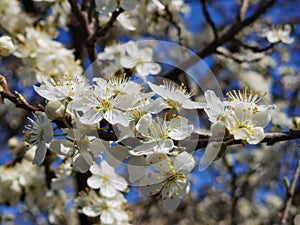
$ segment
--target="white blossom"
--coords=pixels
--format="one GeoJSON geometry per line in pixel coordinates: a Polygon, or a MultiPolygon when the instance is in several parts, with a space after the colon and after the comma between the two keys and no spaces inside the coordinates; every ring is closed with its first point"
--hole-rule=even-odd
{"type": "Polygon", "coordinates": [[[8,36],[1,36],[0,39],[0,56],[6,57],[10,55],[15,49],[15,47],[14,43],[13,43],[11,38],[8,36]]]}
{"type": "Polygon", "coordinates": [[[154,75],[158,74],[161,70],[161,68],[159,64],[153,61],[153,50],[149,47],[144,48],[140,48],[137,44],[133,42],[129,42],[129,43],[125,45],[125,50],[126,48],[127,55],[121,57],[120,61],[121,65],[125,68],[135,68],[136,70],[137,75],[142,76],[140,77],[145,77],[151,74],[154,75]]]}
{"type": "Polygon", "coordinates": [[[194,128],[193,125],[189,125],[187,119],[183,117],[176,117],[169,121],[164,120],[160,118],[155,118],[157,119],[152,120],[151,116],[147,116],[140,121],[141,125],[138,127],[141,134],[146,140],[146,141],[129,151],[133,155],[137,156],[142,155],[147,155],[155,152],[158,153],[168,153],[174,148],[174,144],[173,140],[182,140],[188,137],[192,132],[194,128]]]}
{"type": "Polygon", "coordinates": [[[140,190],[143,194],[148,195],[159,195],[161,198],[163,203],[163,207],[168,210],[172,210],[176,209],[180,202],[180,199],[188,193],[190,189],[190,185],[188,180],[187,175],[191,172],[195,165],[195,161],[192,155],[186,152],[181,152],[173,161],[166,155],[162,153],[154,153],[148,156],[147,157],[146,162],[152,166],[157,173],[149,173],[144,176],[140,182],[140,190]]]}
{"type": "Polygon", "coordinates": [[[129,217],[128,213],[124,207],[125,202],[126,204],[126,200],[121,193],[117,192],[117,195],[113,198],[107,198],[97,193],[93,190],[90,190],[89,193],[81,193],[81,195],[77,197],[76,202],[80,207],[80,212],[90,217],[95,217],[100,216],[101,224],[110,225],[129,225],[129,217]]]}
{"type": "Polygon", "coordinates": [[[147,83],[153,91],[164,99],[169,106],[173,108],[180,109],[181,107],[187,109],[196,109],[205,108],[206,104],[204,103],[196,102],[189,100],[192,95],[192,94],[187,92],[187,91],[183,85],[179,86],[174,83],[164,82],[164,85],[156,85],[150,82],[147,82],[147,83]]]}
{"type": "Polygon", "coordinates": [[[37,112],[34,114],[36,121],[32,120],[33,119],[27,118],[30,120],[31,124],[30,126],[27,126],[26,137],[26,142],[28,142],[30,147],[35,149],[35,155],[33,161],[33,163],[38,163],[36,164],[41,165],[45,158],[47,150],[47,144],[48,142],[49,144],[53,137],[52,121],[48,118],[44,112],[37,112]]]}
{"type": "Polygon", "coordinates": [[[287,44],[291,44],[294,40],[294,38],[290,37],[291,30],[291,26],[289,25],[283,25],[285,26],[275,28],[272,30],[268,31],[266,35],[267,39],[270,43],[274,43],[281,42],[287,44]]]}
{"type": "Polygon", "coordinates": [[[100,187],[100,192],[102,196],[109,198],[111,198],[115,197],[118,191],[126,191],[127,187],[127,181],[122,177],[115,173],[115,172],[114,168],[109,165],[106,161],[102,161],[100,167],[96,164],[92,165],[89,171],[93,174],[92,175],[87,181],[88,186],[94,189],[99,189],[100,187]]]}

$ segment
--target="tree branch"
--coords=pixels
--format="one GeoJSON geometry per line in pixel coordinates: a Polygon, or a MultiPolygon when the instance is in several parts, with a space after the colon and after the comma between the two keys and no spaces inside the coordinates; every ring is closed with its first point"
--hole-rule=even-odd
{"type": "Polygon", "coordinates": [[[33,112],[38,111],[43,111],[44,109],[44,107],[40,104],[39,104],[35,107],[28,103],[24,97],[19,93],[16,91],[15,90],[15,94],[12,94],[9,89],[8,86],[6,78],[2,75],[0,73],[0,104],[2,104],[4,103],[4,99],[7,99],[14,103],[15,103],[16,107],[23,108],[33,112]]]}
{"type": "Polygon", "coordinates": [[[292,202],[295,191],[296,185],[300,175],[300,156],[299,156],[296,170],[294,175],[293,178],[291,186],[287,189],[287,199],[283,215],[282,214],[281,224],[284,225],[286,224],[288,218],[289,212],[292,202]]]}
{"type": "MultiPolygon", "coordinates": [[[[300,139],[300,130],[289,130],[291,131],[272,133],[265,133],[265,137],[262,141],[261,143],[266,143],[267,146],[269,146],[279,142],[290,140],[293,140],[300,139]]],[[[221,142],[230,140],[230,137],[226,137],[223,139],[214,138],[210,135],[200,135],[199,139],[198,140],[197,149],[201,148],[205,148],[208,144],[210,142],[221,142]]],[[[236,140],[231,142],[226,146],[241,144],[242,144],[242,141],[240,140],[236,140]]]]}
{"type": "Polygon", "coordinates": [[[212,29],[214,36],[214,40],[213,42],[217,41],[218,37],[218,32],[217,28],[210,15],[207,8],[207,0],[201,0],[202,4],[202,10],[205,18],[207,22],[210,26],[212,29]]]}
{"type": "MultiPolygon", "coordinates": [[[[214,41],[201,50],[196,53],[197,57],[204,58],[210,54],[211,54],[220,46],[231,40],[241,31],[246,27],[253,23],[255,21],[271,7],[275,4],[276,0],[270,0],[268,1],[261,1],[261,3],[259,7],[254,11],[253,15],[246,19],[242,21],[236,20],[228,30],[221,36],[219,38],[217,41],[214,41]]],[[[178,67],[171,70],[164,74],[163,76],[169,79],[172,79],[181,73],[182,70],[177,68],[181,68],[184,70],[198,63],[198,60],[195,60],[195,57],[191,57],[191,58],[181,63],[178,67]]]]}

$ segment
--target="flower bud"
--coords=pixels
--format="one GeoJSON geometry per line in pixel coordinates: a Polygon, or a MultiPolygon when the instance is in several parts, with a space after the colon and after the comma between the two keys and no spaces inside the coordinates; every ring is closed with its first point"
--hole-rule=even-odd
{"type": "Polygon", "coordinates": [[[45,108],[45,112],[48,118],[52,120],[55,120],[63,117],[65,112],[65,108],[63,104],[59,101],[55,100],[57,101],[49,101],[46,106],[45,108]]]}
{"type": "Polygon", "coordinates": [[[10,55],[15,49],[15,47],[10,37],[8,36],[3,36],[1,37],[0,38],[0,56],[6,57],[10,55]]]}

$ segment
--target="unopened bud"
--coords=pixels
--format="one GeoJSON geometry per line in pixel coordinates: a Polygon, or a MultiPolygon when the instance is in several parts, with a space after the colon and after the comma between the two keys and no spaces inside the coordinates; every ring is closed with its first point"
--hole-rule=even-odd
{"type": "Polygon", "coordinates": [[[1,37],[0,38],[0,56],[6,57],[10,55],[15,49],[15,47],[10,37],[8,36],[3,36],[1,37]]]}
{"type": "Polygon", "coordinates": [[[64,117],[65,109],[64,105],[59,101],[49,101],[46,106],[45,108],[45,112],[48,118],[52,120],[56,120],[64,117]]]}

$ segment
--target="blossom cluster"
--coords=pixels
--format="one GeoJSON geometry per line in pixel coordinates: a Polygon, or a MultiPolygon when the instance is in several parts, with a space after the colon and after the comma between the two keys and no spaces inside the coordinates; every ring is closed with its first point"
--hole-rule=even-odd
{"type": "MultiPolygon", "coordinates": [[[[248,89],[228,92],[226,101],[221,101],[216,95],[214,91],[209,90],[205,92],[206,102],[199,102],[191,100],[192,94],[186,90],[185,86],[166,81],[158,85],[150,81],[143,83],[143,79],[128,78],[124,76],[113,75],[107,79],[94,78],[92,84],[82,77],[73,78],[66,75],[60,77],[56,81],[51,78],[43,78],[41,84],[34,87],[35,91],[47,100],[45,111],[35,113],[36,121],[32,120],[27,130],[26,141],[35,152],[34,162],[41,166],[48,150],[55,153],[71,165],[73,170],[83,173],[90,171],[92,175],[87,181],[88,186],[93,190],[83,193],[78,197],[77,201],[82,213],[92,217],[100,216],[101,223],[110,224],[118,224],[120,220],[129,221],[128,211],[124,207],[124,200],[122,193],[127,191],[128,181],[132,185],[137,185],[143,194],[155,196],[162,200],[163,207],[169,210],[174,209],[180,204],[180,199],[190,191],[189,173],[195,168],[196,162],[192,154],[193,150],[186,146],[184,141],[188,140],[196,133],[195,124],[188,115],[199,110],[205,111],[211,124],[211,131],[214,139],[226,138],[230,140],[241,140],[245,143],[257,144],[264,139],[264,129],[271,120],[269,110],[276,106],[258,105],[264,95],[248,89]],[[127,172],[120,175],[116,174],[115,169],[124,164],[127,172]]],[[[209,143],[203,158],[200,164],[206,168],[216,157],[220,150],[216,143],[229,143],[220,141],[209,143]]]]}
{"type": "Polygon", "coordinates": [[[212,122],[211,127],[212,136],[215,138],[224,138],[229,133],[232,137],[221,145],[213,141],[209,143],[206,149],[205,155],[204,155],[200,164],[200,169],[204,169],[211,164],[212,161],[216,159],[224,146],[234,140],[242,140],[243,143],[256,144],[260,143],[264,138],[264,128],[271,122],[271,115],[269,111],[276,108],[276,105],[257,105],[267,93],[262,93],[258,91],[250,90],[246,87],[242,90],[235,90],[231,91],[226,94],[228,98],[226,101],[221,101],[213,91],[206,91],[205,96],[207,103],[207,108],[204,109],[208,116],[210,121],[212,122]]]}

